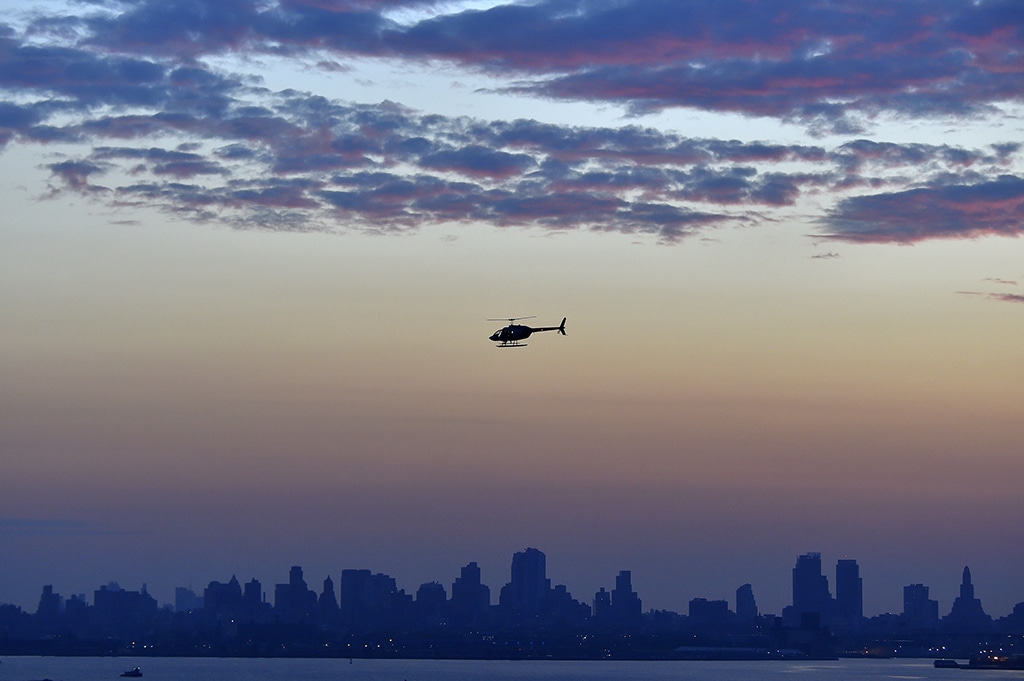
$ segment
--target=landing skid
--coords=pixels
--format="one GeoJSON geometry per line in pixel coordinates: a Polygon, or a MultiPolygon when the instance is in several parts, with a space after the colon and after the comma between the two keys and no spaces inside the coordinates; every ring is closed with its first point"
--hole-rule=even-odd
{"type": "Polygon", "coordinates": [[[511,343],[503,343],[495,346],[495,347],[502,348],[525,347],[529,344],[523,343],[519,343],[513,342],[511,343]]]}

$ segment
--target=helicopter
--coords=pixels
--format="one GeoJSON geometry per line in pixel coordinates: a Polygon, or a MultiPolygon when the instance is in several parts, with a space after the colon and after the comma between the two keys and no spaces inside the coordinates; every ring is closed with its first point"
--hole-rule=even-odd
{"type": "MultiPolygon", "coordinates": [[[[535,318],[535,316],[527,316],[529,317],[508,318],[509,325],[497,331],[488,338],[499,343],[498,347],[525,347],[526,343],[519,343],[535,332],[550,331],[558,331],[562,336],[566,335],[565,329],[566,317],[562,320],[559,326],[533,328],[528,326],[515,324],[518,320],[535,318]]],[[[503,319],[488,319],[488,321],[506,321],[503,319]]]]}

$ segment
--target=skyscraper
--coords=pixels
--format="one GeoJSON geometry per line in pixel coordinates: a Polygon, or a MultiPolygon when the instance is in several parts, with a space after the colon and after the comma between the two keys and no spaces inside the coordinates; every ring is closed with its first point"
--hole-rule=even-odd
{"type": "Polygon", "coordinates": [[[749,583],[743,585],[736,590],[736,611],[737,619],[742,622],[747,623],[753,622],[757,619],[758,613],[756,602],[752,589],[752,587],[749,583]]]}
{"type": "Polygon", "coordinates": [[[227,584],[216,581],[211,581],[204,591],[203,604],[204,610],[213,616],[225,619],[230,619],[237,616],[242,602],[242,588],[234,574],[227,584]]]}
{"type": "Polygon", "coordinates": [[[477,625],[485,621],[490,607],[490,588],[481,582],[481,571],[476,562],[471,562],[462,568],[459,576],[452,585],[451,598],[452,615],[455,622],[463,626],[477,625]]]}
{"type": "Polygon", "coordinates": [[[611,594],[602,586],[593,599],[593,616],[596,623],[600,625],[607,625],[613,622],[612,608],[611,603],[611,594]]]}
{"type": "Polygon", "coordinates": [[[956,632],[975,632],[986,631],[991,627],[992,621],[990,616],[984,612],[981,601],[974,596],[974,589],[969,568],[965,566],[962,576],[962,583],[960,587],[960,595],[954,600],[951,611],[943,620],[947,628],[956,632]]]}
{"type": "Polygon", "coordinates": [[[242,606],[241,617],[247,621],[254,621],[265,611],[270,607],[264,601],[264,596],[261,582],[254,578],[244,585],[242,601],[242,606]]]}
{"type": "Polygon", "coordinates": [[[836,591],[834,621],[846,627],[854,627],[860,624],[863,617],[863,583],[859,573],[859,567],[857,561],[852,559],[840,559],[836,566],[836,591]]]}
{"type": "Polygon", "coordinates": [[[412,611],[413,597],[397,587],[395,579],[385,574],[373,573],[365,569],[344,569],[341,574],[340,593],[340,613],[343,624],[349,626],[371,628],[394,626],[401,622],[412,611]]]}
{"type": "Polygon", "coordinates": [[[801,555],[792,571],[794,624],[804,627],[813,628],[819,626],[828,613],[831,596],[829,590],[827,577],[822,574],[820,553],[812,552],[801,555]]]}
{"type": "Polygon", "coordinates": [[[514,553],[511,570],[511,581],[502,588],[499,599],[502,610],[514,620],[530,619],[541,614],[545,597],[550,589],[550,582],[546,577],[546,558],[544,553],[534,548],[527,548],[525,551],[514,553]]]}
{"type": "Polygon", "coordinates": [[[324,580],[323,585],[323,589],[316,602],[316,613],[317,621],[321,624],[333,625],[339,621],[339,615],[340,609],[338,603],[333,581],[329,575],[324,580]]]}
{"type": "Polygon", "coordinates": [[[275,611],[285,622],[292,623],[300,622],[309,618],[317,601],[317,594],[308,588],[303,576],[303,572],[301,566],[291,566],[288,583],[275,585],[275,611]]]}
{"type": "Polygon", "coordinates": [[[438,626],[446,621],[448,606],[447,595],[443,586],[436,582],[429,582],[421,585],[417,590],[414,603],[414,610],[417,626],[438,626]]]}
{"type": "Polygon", "coordinates": [[[642,612],[642,604],[638,595],[632,590],[631,581],[631,571],[623,570],[618,573],[615,587],[611,593],[611,607],[615,623],[622,625],[633,625],[640,623],[642,612]]]}

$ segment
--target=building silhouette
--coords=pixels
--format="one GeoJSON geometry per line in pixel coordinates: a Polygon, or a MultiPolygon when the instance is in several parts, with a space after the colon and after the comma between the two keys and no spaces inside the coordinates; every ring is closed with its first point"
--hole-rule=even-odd
{"type": "Polygon", "coordinates": [[[710,600],[703,598],[694,598],[689,601],[688,610],[691,626],[696,630],[705,634],[709,633],[716,634],[724,632],[729,625],[731,612],[728,608],[728,602],[724,600],[710,600]]]}
{"type": "MultiPolygon", "coordinates": [[[[497,612],[499,623],[506,626],[517,627],[531,626],[551,628],[556,627],[570,628],[578,626],[591,617],[591,606],[575,600],[564,585],[552,586],[546,575],[546,558],[544,553],[534,548],[528,548],[513,555],[511,570],[511,581],[505,584],[500,591],[497,612]]],[[[615,600],[612,596],[612,609],[615,600]]]]}
{"type": "Polygon", "coordinates": [[[539,617],[550,588],[550,581],[546,576],[546,557],[544,553],[534,548],[528,548],[513,555],[511,570],[511,580],[500,590],[499,605],[505,618],[511,623],[522,623],[539,617]]]}
{"type": "Polygon", "coordinates": [[[615,587],[611,593],[611,604],[612,622],[617,625],[630,627],[640,625],[642,613],[642,602],[638,595],[633,591],[631,583],[631,570],[622,570],[617,574],[615,587]]]}
{"type": "Polygon", "coordinates": [[[929,587],[922,584],[913,584],[903,587],[903,611],[902,616],[904,625],[910,632],[924,632],[937,630],[939,623],[939,610],[937,601],[929,598],[929,587]]]}
{"type": "Polygon", "coordinates": [[[586,625],[589,621],[592,614],[590,606],[574,599],[564,585],[555,585],[549,592],[542,609],[542,622],[545,626],[572,631],[586,625]]]}
{"type": "Polygon", "coordinates": [[[93,592],[93,622],[99,632],[114,636],[127,634],[134,631],[143,630],[154,622],[158,613],[157,601],[148,593],[144,584],[140,591],[130,591],[122,589],[116,582],[112,582],[93,592]]]}
{"type": "Polygon", "coordinates": [[[394,578],[364,570],[342,570],[339,600],[332,577],[325,577],[319,598],[307,587],[300,566],[290,568],[288,583],[276,585],[274,606],[269,604],[259,581],[254,579],[242,586],[234,575],[226,584],[211,580],[200,599],[190,588],[175,590],[176,608],[158,606],[146,590],[128,592],[113,582],[97,589],[91,606],[83,595],[64,600],[50,585],[44,585],[34,614],[0,603],[0,655],[164,655],[502,658],[507,659],[691,659],[696,655],[769,659],[780,653],[830,658],[844,651],[888,648],[900,655],[928,655],[940,648],[950,657],[968,658],[998,637],[1005,652],[1024,640],[1024,603],[1016,604],[1012,613],[993,622],[975,595],[969,568],[964,569],[960,592],[949,614],[940,621],[938,606],[922,583],[905,586],[903,614],[863,618],[863,584],[856,561],[845,559],[836,564],[836,598],[832,600],[818,553],[800,555],[793,570],[793,602],[781,618],[759,614],[750,583],[737,588],[735,614],[726,600],[690,599],[686,615],[664,610],[643,612],[628,569],[618,572],[612,589],[601,588],[593,597],[593,607],[575,600],[564,585],[550,586],[543,552],[528,549],[513,555],[511,577],[495,607],[476,563],[464,565],[448,596],[440,582],[423,583],[412,597],[397,587],[394,578]]]}
{"type": "Polygon", "coordinates": [[[991,617],[985,613],[980,600],[974,596],[974,589],[969,568],[965,566],[963,572],[959,596],[954,600],[951,611],[943,620],[945,627],[951,631],[964,632],[978,632],[990,630],[992,623],[991,617]]]}
{"type": "Polygon", "coordinates": [[[275,585],[275,596],[274,607],[275,613],[283,622],[292,624],[310,620],[317,601],[317,594],[308,588],[303,576],[303,572],[301,566],[291,566],[288,583],[275,585]]]}
{"type": "Polygon", "coordinates": [[[827,577],[822,574],[820,553],[812,552],[801,555],[792,571],[792,592],[793,598],[792,609],[786,618],[788,626],[815,629],[825,622],[830,609],[831,598],[827,577]]]}
{"type": "Polygon", "coordinates": [[[592,602],[592,611],[595,624],[603,627],[607,627],[613,625],[613,613],[611,605],[611,593],[606,590],[605,587],[600,587],[599,591],[596,593],[592,602]]]}
{"type": "Polygon", "coordinates": [[[175,597],[174,608],[176,612],[188,612],[202,609],[204,603],[203,598],[197,595],[191,588],[185,587],[175,587],[175,597]]]}
{"type": "Polygon", "coordinates": [[[394,579],[386,574],[372,574],[368,569],[347,569],[342,571],[340,589],[341,587],[340,610],[342,625],[351,628],[372,631],[382,630],[398,626],[405,622],[412,612],[413,598],[398,588],[394,579]]]}
{"type": "Polygon", "coordinates": [[[238,616],[241,610],[243,594],[241,586],[234,574],[227,584],[216,581],[211,581],[204,591],[203,602],[203,609],[214,619],[229,621],[238,616]]]}
{"type": "Polygon", "coordinates": [[[481,582],[481,570],[476,562],[471,562],[462,568],[459,576],[452,585],[451,596],[451,618],[454,625],[465,627],[479,627],[488,621],[490,608],[490,588],[481,582]]]}
{"type": "Polygon", "coordinates": [[[846,631],[859,629],[863,619],[863,581],[859,573],[859,567],[857,561],[852,559],[839,559],[836,566],[836,591],[834,609],[830,620],[833,624],[846,631]]]}
{"type": "Polygon", "coordinates": [[[334,582],[328,575],[323,582],[323,588],[321,593],[317,600],[315,611],[316,615],[316,621],[322,625],[333,627],[337,626],[340,621],[340,610],[335,591],[334,582]]]}
{"type": "Polygon", "coordinates": [[[755,622],[758,616],[758,611],[756,602],[751,585],[748,583],[739,587],[736,591],[736,612],[737,620],[742,623],[751,623],[755,622]]]}
{"type": "Polygon", "coordinates": [[[242,601],[242,610],[241,617],[246,621],[257,621],[268,616],[270,606],[265,600],[261,582],[254,578],[244,585],[242,601]]]}
{"type": "Polygon", "coordinates": [[[1015,631],[1024,633],[1024,602],[1016,604],[1012,609],[1011,613],[1000,619],[999,622],[1002,630],[1009,632],[1015,631]]]}
{"type": "Polygon", "coordinates": [[[36,619],[44,626],[48,626],[58,622],[63,608],[63,600],[59,593],[53,592],[53,585],[45,585],[38,604],[36,612],[36,619]]]}
{"type": "Polygon", "coordinates": [[[437,582],[429,582],[421,585],[417,590],[414,603],[415,625],[419,627],[439,627],[447,622],[448,604],[447,596],[444,586],[437,582]]]}

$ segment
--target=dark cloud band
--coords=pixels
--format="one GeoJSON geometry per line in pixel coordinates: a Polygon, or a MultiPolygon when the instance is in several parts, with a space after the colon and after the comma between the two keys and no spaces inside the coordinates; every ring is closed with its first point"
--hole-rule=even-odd
{"type": "Polygon", "coordinates": [[[583,127],[524,120],[492,121],[419,114],[398,104],[355,105],[297,91],[267,92],[253,76],[222,73],[204,64],[203,57],[224,54],[331,55],[331,60],[368,56],[402,60],[445,60],[508,79],[508,89],[535,96],[618,103],[634,110],[686,107],[803,121],[816,130],[857,130],[861,119],[883,111],[896,115],[968,114],[1022,99],[1024,92],[1024,20],[1009,0],[900,3],[872,0],[853,7],[792,1],[700,0],[684,3],[665,0],[549,0],[531,4],[499,4],[486,11],[434,12],[427,18],[403,25],[388,18],[392,9],[429,3],[376,1],[126,0],[71,16],[40,15],[23,31],[0,27],[0,90],[9,96],[0,106],[0,149],[18,142],[74,147],[49,166],[55,189],[122,203],[152,205],[186,217],[281,229],[329,228],[335,221],[387,230],[450,222],[648,232],[670,242],[706,228],[751,221],[826,192],[839,197],[820,221],[825,237],[853,242],[899,242],[1021,233],[1022,182],[1012,171],[1021,147],[1015,140],[978,150],[953,144],[901,144],[857,138],[836,147],[687,137],[641,126],[583,127]]]}

